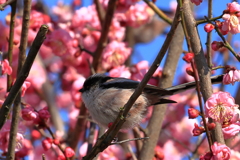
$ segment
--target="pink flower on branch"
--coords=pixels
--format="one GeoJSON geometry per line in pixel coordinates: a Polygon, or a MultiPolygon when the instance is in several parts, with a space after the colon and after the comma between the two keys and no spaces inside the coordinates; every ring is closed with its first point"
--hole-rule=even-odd
{"type": "Polygon", "coordinates": [[[124,64],[124,63],[130,55],[131,53],[131,48],[126,47],[126,44],[122,42],[113,41],[111,42],[110,42],[104,50],[103,52],[102,59],[102,65],[105,70],[110,69],[114,67],[120,66],[120,65],[124,64]]]}
{"type": "Polygon", "coordinates": [[[47,36],[47,38],[44,42],[44,43],[46,46],[51,47],[53,53],[56,55],[66,59],[70,59],[70,57],[74,57],[73,56],[76,52],[77,49],[73,47],[73,39],[70,35],[68,31],[61,29],[57,29],[59,30],[54,30],[51,34],[47,36]]]}
{"type": "Polygon", "coordinates": [[[235,124],[230,124],[228,127],[222,128],[223,133],[224,137],[224,139],[228,139],[232,137],[233,137],[238,134],[240,130],[240,125],[239,127],[240,124],[238,123],[233,123],[235,124]]]}
{"type": "Polygon", "coordinates": [[[217,142],[215,142],[211,147],[213,155],[214,156],[210,159],[213,160],[229,160],[231,157],[231,152],[230,148],[225,145],[221,144],[217,142]]]}
{"type": "Polygon", "coordinates": [[[22,86],[22,90],[21,97],[23,97],[24,96],[26,91],[31,85],[31,83],[27,81],[25,81],[22,86]]]}
{"type": "Polygon", "coordinates": [[[234,85],[235,82],[240,81],[240,71],[235,69],[231,70],[227,73],[224,75],[223,80],[223,84],[230,84],[234,85]]]}
{"type": "Polygon", "coordinates": [[[206,101],[205,106],[205,112],[207,117],[212,118],[212,119],[221,123],[230,121],[233,117],[236,112],[239,112],[238,107],[235,103],[235,101],[233,97],[227,92],[225,92],[219,91],[219,92],[212,94],[212,96],[206,101]]]}
{"type": "Polygon", "coordinates": [[[109,72],[109,76],[114,77],[119,77],[130,78],[131,76],[131,72],[130,74],[129,68],[128,68],[124,66],[120,66],[116,67],[110,70],[109,72]]]}
{"type": "Polygon", "coordinates": [[[195,123],[194,126],[195,128],[192,130],[193,136],[198,136],[202,134],[204,131],[205,133],[205,131],[204,127],[200,126],[199,127],[197,123],[195,123]]]}
{"type": "MultiPolygon", "coordinates": [[[[7,152],[9,141],[10,135],[11,121],[8,120],[4,125],[0,131],[0,150],[4,151],[2,152],[7,152]]],[[[25,131],[25,127],[20,123],[18,126],[18,131],[16,137],[16,146],[15,151],[17,151],[21,149],[23,145],[24,140],[24,136],[23,134],[25,131]]]]}
{"type": "Polygon", "coordinates": [[[144,3],[145,4],[138,4],[132,5],[129,9],[125,14],[126,18],[126,23],[130,26],[134,27],[138,27],[145,24],[151,20],[154,14],[154,12],[148,5],[144,3]]]}
{"type": "Polygon", "coordinates": [[[21,114],[22,114],[22,118],[27,121],[31,121],[37,119],[39,115],[38,114],[35,110],[34,112],[34,109],[31,107],[24,107],[26,108],[22,109],[21,114]]]}
{"type": "Polygon", "coordinates": [[[9,61],[6,59],[3,60],[1,66],[2,64],[2,74],[3,74],[7,73],[5,74],[10,75],[12,74],[12,68],[9,64],[9,61]]]}
{"type": "Polygon", "coordinates": [[[224,11],[223,20],[224,20],[222,24],[222,28],[220,28],[224,31],[229,32],[233,34],[236,34],[240,32],[240,24],[239,26],[240,20],[240,15],[239,13],[240,9],[240,5],[236,2],[231,2],[233,3],[228,3],[227,6],[227,10],[224,11]]]}

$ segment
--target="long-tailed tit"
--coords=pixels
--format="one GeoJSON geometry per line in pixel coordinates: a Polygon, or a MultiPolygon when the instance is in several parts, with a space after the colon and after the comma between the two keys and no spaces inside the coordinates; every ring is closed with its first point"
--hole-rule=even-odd
{"type": "MultiPolygon", "coordinates": [[[[79,91],[82,92],[82,99],[92,118],[99,124],[104,127],[107,127],[110,122],[114,122],[120,110],[120,108],[124,106],[137,87],[140,82],[124,78],[115,78],[111,77],[101,74],[95,74],[86,79],[82,89],[79,91]]],[[[152,85],[147,84],[144,89],[142,94],[140,95],[131,108],[125,122],[122,127],[122,129],[127,129],[132,128],[141,122],[145,115],[147,111],[147,107],[152,105],[168,103],[176,103],[175,101],[163,98],[195,87],[195,82],[191,82],[171,87],[170,88],[162,89],[152,85]]],[[[212,83],[218,83],[222,81],[222,76],[216,76],[211,78],[212,83]]]]}

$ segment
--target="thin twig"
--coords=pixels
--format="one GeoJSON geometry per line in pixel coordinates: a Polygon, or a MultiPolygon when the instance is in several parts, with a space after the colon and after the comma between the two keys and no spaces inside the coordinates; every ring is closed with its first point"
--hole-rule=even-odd
{"type": "Polygon", "coordinates": [[[223,14],[217,17],[211,18],[209,20],[205,19],[197,21],[196,24],[197,25],[201,24],[206,23],[210,20],[210,21],[214,21],[218,19],[221,19],[223,15],[223,14]]]}
{"type": "MultiPolygon", "coordinates": [[[[8,43],[8,58],[9,64],[12,68],[12,58],[14,42],[13,43],[14,35],[15,21],[16,15],[17,1],[13,1],[11,4],[11,11],[10,26],[9,36],[8,43]]],[[[7,75],[7,91],[9,91],[12,83],[12,77],[11,75],[7,75]]],[[[9,2],[8,0],[6,3],[9,2]]]]}
{"type": "Polygon", "coordinates": [[[179,23],[179,16],[177,13],[169,33],[166,38],[166,39],[153,64],[145,75],[143,79],[138,86],[128,101],[124,106],[125,107],[121,108],[117,118],[113,124],[104,135],[100,137],[91,151],[87,156],[83,157],[83,160],[90,160],[94,158],[97,154],[107,148],[111,143],[113,139],[116,135],[125,121],[125,117],[126,118],[128,113],[132,106],[135,102],[142,92],[147,83],[152,76],[155,71],[159,66],[167,50],[172,39],[176,29],[179,23]]]}
{"type": "Polygon", "coordinates": [[[102,6],[99,1],[100,0],[94,0],[94,1],[98,15],[99,20],[101,24],[102,27],[104,23],[105,12],[102,6]]]}
{"type": "MultiPolygon", "coordinates": [[[[210,78],[211,72],[210,68],[208,66],[203,50],[198,32],[196,26],[196,22],[191,10],[190,4],[190,0],[184,0],[183,5],[184,14],[185,20],[187,25],[186,25],[189,35],[191,38],[190,40],[193,53],[194,53],[194,61],[196,64],[197,69],[199,76],[200,83],[202,96],[203,96],[205,102],[212,94],[212,86],[210,78]]],[[[220,143],[225,144],[221,127],[221,124],[217,123],[215,129],[211,132],[213,132],[213,134],[212,138],[220,143]]]]}
{"type": "Polygon", "coordinates": [[[214,25],[215,27],[215,29],[218,34],[223,41],[224,43],[224,47],[225,47],[234,55],[236,59],[240,62],[240,55],[234,51],[234,50],[224,37],[221,33],[218,27],[218,26],[205,16],[205,17],[208,21],[210,23],[214,25]]]}
{"type": "Polygon", "coordinates": [[[148,0],[144,0],[145,3],[163,20],[170,25],[172,24],[172,19],[171,19],[162,11],[152,2],[148,0]]]}
{"type": "Polygon", "coordinates": [[[93,121],[92,123],[91,121],[90,126],[88,140],[88,144],[87,153],[89,153],[93,146],[94,141],[94,137],[96,125],[93,121]]]}
{"type": "Polygon", "coordinates": [[[107,44],[107,40],[108,34],[112,20],[116,6],[116,1],[118,0],[112,0],[108,2],[108,7],[107,9],[105,18],[104,23],[102,27],[101,34],[97,47],[97,48],[94,54],[93,65],[94,70],[98,72],[98,71],[102,69],[98,67],[99,63],[101,60],[101,58],[102,52],[104,48],[107,44]]]}
{"type": "MultiPolygon", "coordinates": [[[[183,30],[187,44],[188,52],[192,52],[191,43],[190,42],[190,38],[188,34],[188,32],[186,26],[187,25],[185,21],[184,13],[182,12],[184,12],[183,9],[180,9],[181,19],[182,19],[181,22],[183,30]]],[[[182,5],[182,0],[178,0],[179,7],[182,8],[183,4],[182,5]]]]}
{"type": "Polygon", "coordinates": [[[137,158],[132,149],[131,145],[129,144],[128,143],[127,147],[132,157],[130,157],[134,160],[137,160],[137,158]]]}
{"type": "MultiPolygon", "coordinates": [[[[82,118],[82,117],[86,117],[87,113],[87,110],[84,104],[85,103],[82,103],[80,108],[79,115],[77,119],[77,121],[73,130],[74,131],[69,131],[68,137],[67,138],[69,141],[69,146],[74,150],[76,149],[78,142],[76,139],[80,139],[78,138],[83,134],[85,130],[84,131],[85,124],[87,121],[87,119],[86,118],[82,118]]],[[[70,158],[73,159],[74,159],[74,157],[70,158]]]]}
{"type": "Polygon", "coordinates": [[[1,129],[5,122],[7,118],[12,104],[20,90],[21,87],[28,76],[32,65],[35,58],[38,52],[38,51],[42,44],[45,38],[45,36],[48,30],[48,26],[46,25],[42,25],[39,30],[36,37],[33,42],[28,54],[28,55],[21,71],[14,84],[11,89],[2,106],[0,109],[0,129],[1,129]]]}
{"type": "MultiPolygon", "coordinates": [[[[206,44],[207,48],[207,61],[209,68],[212,68],[213,64],[212,63],[212,57],[211,50],[212,52],[211,46],[212,36],[212,32],[208,33],[207,34],[207,40],[206,44]]],[[[211,19],[212,17],[212,0],[208,0],[208,18],[211,19]]]]}
{"type": "MultiPolygon", "coordinates": [[[[21,70],[26,58],[26,54],[28,38],[29,22],[30,18],[31,4],[31,0],[24,0],[24,6],[23,19],[21,36],[20,45],[19,49],[20,51],[18,59],[18,65],[17,76],[19,76],[21,70]]],[[[10,135],[8,148],[7,159],[12,160],[16,159],[15,158],[16,137],[17,136],[18,128],[19,117],[21,109],[21,95],[19,92],[14,102],[13,112],[12,117],[10,135]]],[[[17,5],[13,3],[12,5],[17,5]]]]}
{"type": "Polygon", "coordinates": [[[46,160],[46,158],[44,154],[42,154],[42,160],[46,160]]]}
{"type": "Polygon", "coordinates": [[[145,137],[141,138],[137,138],[129,139],[121,141],[116,142],[112,142],[111,145],[118,144],[126,143],[127,142],[131,141],[142,140],[149,139],[149,137],[145,137]]]}
{"type": "MultiPolygon", "coordinates": [[[[150,138],[149,140],[145,141],[140,153],[139,157],[138,155],[139,160],[153,159],[155,154],[154,150],[156,146],[159,139],[159,135],[162,129],[163,131],[163,125],[167,109],[167,105],[163,104],[164,105],[157,105],[157,106],[153,108],[153,111],[147,127],[147,133],[150,138]]],[[[176,70],[177,64],[179,60],[179,58],[182,52],[182,46],[184,38],[184,36],[181,25],[178,25],[176,31],[174,35],[174,37],[169,46],[168,53],[162,73],[162,76],[160,80],[158,85],[160,88],[164,88],[170,86],[172,86],[172,84],[176,70]]],[[[180,14],[179,11],[180,7],[178,5],[176,13],[175,18],[177,18],[179,23],[180,18],[180,14]]],[[[176,21],[174,18],[173,26],[175,25],[176,21]]],[[[171,34],[171,29],[170,31],[168,34],[171,34]]]]}
{"type": "Polygon", "coordinates": [[[0,5],[0,11],[3,11],[4,9],[7,5],[11,5],[12,3],[16,1],[17,0],[7,0],[6,2],[0,5]]]}
{"type": "MultiPolygon", "coordinates": [[[[55,135],[54,134],[50,128],[43,119],[42,121],[43,123],[45,128],[46,128],[52,137],[52,139],[56,139],[55,135]]],[[[63,147],[62,148],[61,143],[60,143],[58,144],[57,145],[59,149],[60,149],[64,156],[65,156],[66,160],[69,160],[69,158],[65,155],[63,147]]]]}
{"type": "Polygon", "coordinates": [[[86,49],[81,45],[79,44],[78,46],[80,50],[80,51],[84,51],[92,56],[94,55],[93,52],[90,51],[86,49]]]}
{"type": "Polygon", "coordinates": [[[223,69],[227,68],[224,66],[219,66],[215,67],[212,67],[211,70],[223,69]]]}
{"type": "Polygon", "coordinates": [[[210,151],[212,152],[211,147],[213,143],[211,137],[211,135],[208,128],[205,115],[204,113],[202,101],[200,88],[200,84],[198,78],[198,73],[196,69],[195,65],[193,61],[191,61],[191,67],[193,68],[195,83],[196,81],[196,87],[197,91],[198,101],[199,103],[201,116],[203,121],[204,127],[205,128],[208,141],[210,151]]]}

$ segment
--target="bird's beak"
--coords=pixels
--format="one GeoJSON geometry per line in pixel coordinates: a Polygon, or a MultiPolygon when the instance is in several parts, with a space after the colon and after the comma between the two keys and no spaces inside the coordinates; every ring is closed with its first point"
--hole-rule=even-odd
{"type": "Polygon", "coordinates": [[[80,92],[84,92],[84,88],[83,88],[78,91],[80,92]]]}

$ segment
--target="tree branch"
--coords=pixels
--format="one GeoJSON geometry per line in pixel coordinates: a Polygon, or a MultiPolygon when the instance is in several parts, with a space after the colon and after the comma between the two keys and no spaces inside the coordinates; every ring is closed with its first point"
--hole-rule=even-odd
{"type": "Polygon", "coordinates": [[[111,23],[114,13],[116,5],[116,1],[118,0],[111,0],[110,2],[109,0],[108,7],[106,13],[106,15],[103,26],[102,25],[101,35],[98,43],[97,48],[94,54],[93,65],[94,70],[97,72],[101,69],[98,66],[101,59],[102,52],[107,43],[108,32],[109,32],[110,27],[111,23]]]}
{"type": "Polygon", "coordinates": [[[28,55],[21,71],[15,82],[10,91],[1,108],[0,109],[0,129],[1,129],[5,122],[7,118],[12,104],[15,99],[21,88],[21,87],[28,76],[32,65],[35,58],[38,52],[38,51],[42,44],[45,38],[45,36],[48,30],[48,26],[46,25],[42,25],[39,30],[35,39],[34,40],[32,45],[29,51],[28,55]]]}
{"type": "Polygon", "coordinates": [[[89,154],[82,159],[85,160],[90,160],[94,158],[97,154],[107,148],[111,143],[111,142],[121,128],[121,127],[125,121],[125,117],[126,118],[129,111],[134,103],[140,95],[142,92],[145,86],[148,82],[149,80],[152,76],[155,71],[159,66],[170,44],[178,24],[179,24],[179,14],[176,14],[175,18],[170,31],[166,38],[166,39],[154,62],[138,86],[135,91],[132,95],[129,100],[120,111],[117,118],[113,124],[110,128],[103,136],[99,138],[95,145],[89,154]]]}
{"type": "MultiPolygon", "coordinates": [[[[190,39],[191,46],[192,50],[195,55],[194,58],[196,65],[198,71],[201,89],[201,92],[205,102],[212,94],[212,87],[210,77],[211,71],[207,64],[201,44],[200,40],[196,26],[196,22],[192,14],[191,8],[190,7],[189,0],[185,0],[183,3],[183,12],[185,19],[187,25],[186,25],[190,39]]],[[[214,139],[220,143],[225,144],[222,132],[221,124],[217,123],[216,122],[216,127],[214,131],[214,139]]]]}

